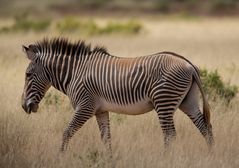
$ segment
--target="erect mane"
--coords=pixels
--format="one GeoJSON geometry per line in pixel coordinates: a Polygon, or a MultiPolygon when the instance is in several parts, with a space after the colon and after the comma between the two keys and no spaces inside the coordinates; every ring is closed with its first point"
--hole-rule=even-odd
{"type": "Polygon", "coordinates": [[[103,47],[101,47],[97,46],[92,49],[91,46],[91,44],[85,44],[85,42],[84,40],[80,40],[76,42],[73,43],[68,40],[69,39],[63,38],[53,38],[51,39],[45,38],[41,41],[39,41],[35,43],[36,50],[41,53],[48,53],[50,52],[55,54],[53,55],[59,55],[57,54],[66,55],[64,54],[68,55],[75,56],[73,55],[80,56],[80,54],[84,54],[83,55],[89,54],[93,52],[100,52],[107,53],[107,50],[103,47]]]}

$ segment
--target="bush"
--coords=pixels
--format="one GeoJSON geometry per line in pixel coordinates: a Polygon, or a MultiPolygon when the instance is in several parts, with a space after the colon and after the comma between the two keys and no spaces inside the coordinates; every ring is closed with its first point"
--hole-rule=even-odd
{"type": "Polygon", "coordinates": [[[0,33],[7,33],[11,31],[11,28],[9,27],[3,27],[0,29],[0,33]]]}
{"type": "Polygon", "coordinates": [[[55,94],[56,93],[53,94],[52,92],[48,92],[44,97],[44,104],[49,105],[47,106],[51,105],[55,105],[60,104],[60,100],[59,95],[55,94]]]}
{"type": "Polygon", "coordinates": [[[24,20],[20,20],[15,23],[12,28],[13,31],[34,31],[38,32],[41,31],[45,31],[48,27],[50,25],[50,21],[48,20],[42,20],[34,21],[26,19],[22,19],[24,20]]]}
{"type": "Polygon", "coordinates": [[[101,29],[101,33],[104,34],[118,33],[135,34],[139,33],[142,28],[142,25],[139,23],[135,21],[129,21],[129,22],[122,24],[124,23],[115,23],[111,22],[106,25],[106,27],[104,27],[101,29]]]}
{"type": "Polygon", "coordinates": [[[56,28],[61,32],[68,32],[77,31],[75,30],[79,29],[79,25],[80,25],[79,23],[75,18],[71,17],[67,17],[65,18],[61,21],[60,21],[56,24],[56,28]]]}
{"type": "MultiPolygon", "coordinates": [[[[107,23],[105,26],[101,27],[93,20],[80,21],[73,17],[65,17],[65,18],[61,20],[56,23],[55,27],[59,32],[63,33],[67,33],[80,32],[81,34],[90,35],[95,35],[119,33],[124,34],[139,34],[142,29],[142,25],[139,23],[135,21],[129,21],[125,23],[121,23],[111,22],[107,23]]],[[[34,31],[36,32],[43,31],[47,30],[51,23],[50,20],[41,20],[37,19],[33,20],[27,17],[27,15],[21,15],[16,17],[15,16],[15,21],[13,25],[12,26],[4,27],[0,28],[0,33],[16,32],[23,31],[27,32],[28,31],[34,31]]]]}
{"type": "Polygon", "coordinates": [[[91,35],[94,34],[99,34],[100,30],[96,23],[92,20],[84,21],[80,21],[76,19],[73,17],[67,17],[57,23],[56,27],[59,31],[63,33],[65,32],[67,33],[72,32],[76,32],[78,31],[82,33],[83,34],[91,35]]]}
{"type": "Polygon", "coordinates": [[[47,30],[47,29],[50,25],[50,20],[43,19],[39,20],[40,19],[34,20],[29,19],[26,15],[21,15],[16,17],[15,16],[15,21],[13,25],[8,27],[2,27],[0,30],[0,32],[4,33],[8,32],[27,31],[37,31],[35,32],[43,31],[47,30]]]}
{"type": "Polygon", "coordinates": [[[234,85],[230,85],[229,83],[224,83],[221,78],[217,71],[217,70],[210,72],[206,71],[208,70],[202,69],[204,70],[200,70],[201,80],[202,78],[203,87],[206,93],[209,97],[210,98],[215,98],[215,95],[220,97],[220,98],[225,100],[228,103],[235,97],[238,92],[238,87],[234,85]]]}
{"type": "Polygon", "coordinates": [[[51,90],[52,91],[48,91],[44,97],[42,101],[42,104],[46,105],[45,106],[45,110],[49,112],[50,111],[58,112],[61,109],[65,107],[62,106],[63,98],[60,94],[56,92],[51,90]]]}
{"type": "Polygon", "coordinates": [[[98,25],[92,20],[88,20],[88,21],[83,22],[80,24],[80,28],[81,32],[85,34],[90,35],[100,34],[100,30],[101,31],[98,25]]]}
{"type": "Polygon", "coordinates": [[[143,26],[139,23],[135,21],[131,21],[124,23],[120,23],[110,22],[103,27],[98,26],[96,22],[94,20],[80,21],[77,20],[72,17],[66,17],[66,18],[58,22],[56,26],[56,29],[63,33],[66,32],[74,32],[78,31],[82,33],[82,34],[91,35],[111,34],[116,33],[135,34],[139,33],[141,31],[142,27],[143,26]]]}

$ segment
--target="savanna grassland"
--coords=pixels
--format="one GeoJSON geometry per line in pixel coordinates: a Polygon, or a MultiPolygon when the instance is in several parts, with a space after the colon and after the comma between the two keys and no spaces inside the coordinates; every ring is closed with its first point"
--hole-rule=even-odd
{"type": "MultiPolygon", "coordinates": [[[[41,102],[37,113],[29,115],[25,113],[21,107],[21,95],[24,83],[24,73],[29,61],[25,57],[21,47],[24,44],[29,44],[45,37],[54,37],[59,35],[60,33],[52,29],[45,32],[30,32],[4,33],[0,34],[0,151],[0,167],[6,168],[51,167],[111,167],[103,145],[100,139],[100,135],[95,118],[90,119],[75,135],[70,142],[68,150],[64,153],[59,152],[63,132],[73,115],[73,111],[66,96],[52,89],[41,102]]],[[[168,151],[164,152],[163,135],[157,117],[154,111],[143,115],[135,116],[118,115],[110,113],[113,155],[112,164],[118,168],[136,168],[175,167],[179,168],[192,167],[217,167],[234,168],[239,167],[239,99],[237,95],[228,106],[219,99],[215,101],[210,100],[212,125],[215,138],[215,144],[213,151],[209,152],[206,144],[199,132],[187,117],[179,109],[174,116],[177,134],[177,138],[168,151]]],[[[79,33],[69,33],[62,35],[74,41],[82,38],[93,45],[97,44],[105,46],[110,54],[126,57],[131,57],[150,54],[165,50],[175,52],[183,55],[201,68],[212,70],[217,69],[224,81],[239,86],[239,25],[238,18],[199,18],[195,19],[161,18],[147,18],[139,20],[143,26],[143,31],[137,35],[129,35],[119,34],[84,36],[79,33]]],[[[108,19],[96,18],[97,22],[104,24],[108,19]]],[[[0,25],[9,24],[12,20],[1,20],[0,25]]]]}

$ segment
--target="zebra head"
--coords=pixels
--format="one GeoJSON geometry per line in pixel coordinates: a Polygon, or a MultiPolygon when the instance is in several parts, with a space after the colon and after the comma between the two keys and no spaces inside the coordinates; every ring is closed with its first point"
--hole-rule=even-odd
{"type": "Polygon", "coordinates": [[[29,47],[23,46],[23,50],[27,56],[27,57],[30,61],[25,73],[25,83],[23,92],[22,97],[22,107],[26,113],[30,114],[32,112],[36,112],[38,108],[39,103],[50,86],[50,82],[47,76],[46,71],[44,67],[39,58],[38,51],[37,47],[34,45],[30,45],[29,47]]]}

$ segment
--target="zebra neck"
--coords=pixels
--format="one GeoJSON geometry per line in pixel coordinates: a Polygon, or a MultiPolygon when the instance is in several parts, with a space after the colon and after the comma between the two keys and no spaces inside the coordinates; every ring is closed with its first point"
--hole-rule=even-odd
{"type": "Polygon", "coordinates": [[[89,57],[88,55],[76,56],[72,56],[62,55],[64,56],[59,55],[55,55],[49,60],[45,60],[46,64],[47,71],[52,85],[54,87],[65,94],[67,94],[68,90],[69,87],[76,78],[81,78],[82,74],[83,70],[84,71],[87,60],[88,62],[89,57]]]}

